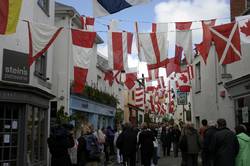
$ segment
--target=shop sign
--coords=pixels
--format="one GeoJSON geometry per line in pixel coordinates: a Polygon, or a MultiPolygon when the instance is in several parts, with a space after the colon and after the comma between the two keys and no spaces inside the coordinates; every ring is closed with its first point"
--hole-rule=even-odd
{"type": "Polygon", "coordinates": [[[20,52],[4,49],[3,52],[3,57],[2,80],[15,82],[22,83],[29,83],[29,73],[28,58],[28,54],[25,54],[20,52]]]}
{"type": "Polygon", "coordinates": [[[177,104],[180,105],[187,105],[187,92],[185,92],[177,91],[177,104]]]}

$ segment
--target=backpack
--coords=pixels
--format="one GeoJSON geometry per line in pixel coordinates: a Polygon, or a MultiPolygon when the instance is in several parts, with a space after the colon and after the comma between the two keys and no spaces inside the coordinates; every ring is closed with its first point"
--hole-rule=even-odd
{"type": "Polygon", "coordinates": [[[86,149],[88,154],[88,158],[92,161],[99,161],[101,156],[101,151],[100,144],[99,144],[97,139],[95,135],[93,134],[88,135],[84,136],[86,143],[86,149]]]}

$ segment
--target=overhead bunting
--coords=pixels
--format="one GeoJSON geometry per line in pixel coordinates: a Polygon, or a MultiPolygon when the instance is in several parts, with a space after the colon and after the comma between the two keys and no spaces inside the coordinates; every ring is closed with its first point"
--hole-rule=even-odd
{"type": "Polygon", "coordinates": [[[22,0],[1,0],[0,3],[0,34],[7,35],[7,34],[11,34],[16,32],[16,29],[19,18],[21,8],[22,4],[22,0]]]}
{"type": "Polygon", "coordinates": [[[232,23],[225,24],[218,26],[212,27],[210,28],[212,35],[212,40],[214,41],[217,54],[218,54],[220,64],[229,64],[240,60],[241,58],[241,53],[240,36],[238,26],[238,24],[234,22],[232,23]]]}
{"type": "MultiPolygon", "coordinates": [[[[177,22],[176,25],[176,44],[175,57],[178,57],[182,55],[182,51],[183,51],[186,58],[188,64],[191,64],[192,62],[193,49],[192,48],[192,31],[190,29],[192,22],[177,22]]],[[[176,63],[179,64],[180,64],[180,61],[176,63]]],[[[181,60],[181,57],[178,59],[181,60]]]]}
{"type": "Polygon", "coordinates": [[[50,25],[45,24],[33,23],[27,21],[28,26],[29,42],[29,66],[31,66],[35,60],[44,54],[49,48],[53,43],[59,34],[61,32],[62,28],[58,28],[50,25]]]}
{"type": "Polygon", "coordinates": [[[165,38],[165,36],[160,33],[139,33],[139,39],[140,45],[143,51],[143,53],[141,50],[140,54],[145,57],[142,59],[145,59],[148,65],[148,68],[151,69],[155,69],[164,66],[168,63],[166,43],[164,42],[167,42],[165,38]]]}
{"type": "Polygon", "coordinates": [[[93,46],[96,36],[96,32],[90,32],[73,29],[71,30],[72,36],[72,48],[73,52],[74,72],[74,83],[73,92],[76,93],[82,93],[83,90],[85,85],[88,71],[89,65],[90,65],[91,57],[94,53],[93,46]]]}
{"type": "Polygon", "coordinates": [[[202,21],[203,35],[203,41],[199,44],[195,44],[197,51],[199,52],[203,59],[205,64],[207,63],[207,60],[209,52],[211,46],[212,38],[211,33],[209,29],[209,27],[214,26],[216,21],[215,19],[211,20],[202,21]]]}
{"type": "Polygon", "coordinates": [[[177,72],[181,72],[180,64],[178,63],[179,64],[175,63],[179,61],[179,56],[175,56],[174,58],[170,58],[169,61],[170,62],[166,65],[165,69],[166,67],[166,75],[169,76],[174,72],[179,73],[177,72]]]}
{"type": "Polygon", "coordinates": [[[135,106],[139,108],[144,109],[144,96],[145,98],[144,93],[144,89],[142,88],[136,88],[135,93],[135,106]]]}
{"type": "Polygon", "coordinates": [[[93,15],[96,17],[100,17],[115,13],[127,8],[137,5],[149,2],[149,0],[92,0],[93,2],[93,15]]]}
{"type": "Polygon", "coordinates": [[[90,31],[94,31],[95,18],[91,17],[87,17],[81,16],[80,19],[82,25],[82,29],[85,30],[90,31]]]}
{"type": "Polygon", "coordinates": [[[186,72],[177,73],[176,76],[176,80],[177,78],[176,82],[176,86],[179,91],[184,92],[190,92],[191,86],[187,70],[186,72]]]}
{"type": "Polygon", "coordinates": [[[148,77],[146,79],[147,82],[153,81],[158,79],[159,77],[159,68],[150,70],[148,67],[148,77]]]}
{"type": "Polygon", "coordinates": [[[127,70],[128,68],[128,53],[131,53],[132,42],[133,34],[128,32],[109,32],[108,35],[108,58],[110,68],[114,70],[127,70]]]}
{"type": "Polygon", "coordinates": [[[240,37],[242,42],[245,43],[250,43],[250,15],[248,15],[244,16],[236,17],[236,20],[238,23],[239,28],[240,32],[240,37]]]}
{"type": "Polygon", "coordinates": [[[131,89],[136,85],[135,82],[137,79],[137,72],[132,72],[130,73],[126,73],[126,79],[125,83],[126,87],[130,90],[131,89]]]}

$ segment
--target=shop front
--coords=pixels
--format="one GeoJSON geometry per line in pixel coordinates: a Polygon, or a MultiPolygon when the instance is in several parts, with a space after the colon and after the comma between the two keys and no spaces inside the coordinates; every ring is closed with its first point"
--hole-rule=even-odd
{"type": "Polygon", "coordinates": [[[0,82],[0,165],[7,166],[43,166],[47,165],[47,145],[46,141],[48,136],[48,120],[49,100],[55,97],[37,88],[26,85],[14,84],[0,82]]]}
{"type": "MultiPolygon", "coordinates": [[[[71,114],[80,114],[82,118],[81,119],[83,120],[82,123],[89,123],[93,125],[95,129],[100,129],[104,127],[105,128],[109,126],[114,127],[114,121],[115,113],[116,109],[115,108],[89,100],[84,98],[72,95],[71,98],[70,102],[70,106],[71,114]]],[[[76,122],[76,125],[83,125],[78,122],[76,122]]]]}
{"type": "Polygon", "coordinates": [[[245,76],[244,76],[226,83],[225,86],[225,87],[228,91],[229,95],[233,98],[234,102],[235,110],[235,115],[236,125],[242,124],[246,125],[248,129],[248,133],[250,133],[250,74],[245,76]]]}

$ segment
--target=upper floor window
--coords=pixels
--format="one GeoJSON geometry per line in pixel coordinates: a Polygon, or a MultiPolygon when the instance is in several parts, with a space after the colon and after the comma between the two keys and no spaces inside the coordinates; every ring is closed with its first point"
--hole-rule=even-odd
{"type": "Polygon", "coordinates": [[[47,55],[47,52],[41,56],[36,60],[35,65],[35,75],[41,78],[42,79],[46,79],[46,73],[47,61],[47,57],[46,59],[47,55]]]}
{"type": "Polygon", "coordinates": [[[49,6],[50,0],[38,0],[38,4],[45,13],[45,14],[49,16],[49,6]]]}
{"type": "Polygon", "coordinates": [[[201,69],[200,62],[198,62],[195,66],[195,84],[196,92],[200,92],[201,90],[201,69]]]}

